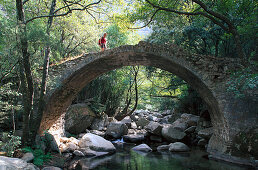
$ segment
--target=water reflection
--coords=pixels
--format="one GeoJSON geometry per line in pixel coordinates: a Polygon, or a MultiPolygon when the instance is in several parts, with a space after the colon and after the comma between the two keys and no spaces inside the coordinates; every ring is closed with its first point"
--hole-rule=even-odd
{"type": "Polygon", "coordinates": [[[178,154],[167,152],[157,152],[145,153],[132,151],[131,149],[133,146],[124,145],[123,147],[118,147],[116,153],[112,155],[99,158],[86,158],[78,160],[74,169],[83,170],[88,170],[92,169],[97,170],[245,170],[249,168],[242,167],[235,165],[222,162],[218,162],[211,160],[209,160],[202,157],[207,154],[202,151],[195,149],[188,153],[178,154]]]}

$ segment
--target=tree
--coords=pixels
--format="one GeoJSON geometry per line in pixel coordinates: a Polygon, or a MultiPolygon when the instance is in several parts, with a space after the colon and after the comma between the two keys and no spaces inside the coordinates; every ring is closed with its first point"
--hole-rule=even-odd
{"type": "MultiPolygon", "coordinates": [[[[20,66],[20,74],[21,86],[23,94],[24,111],[24,115],[23,136],[22,141],[24,145],[32,143],[29,141],[30,135],[30,124],[34,121],[33,110],[32,111],[34,91],[32,75],[31,70],[30,59],[30,55],[28,51],[27,23],[28,23],[40,18],[49,18],[48,21],[47,28],[46,32],[49,38],[50,30],[54,17],[60,17],[65,16],[69,14],[73,11],[81,11],[88,10],[91,6],[99,4],[102,0],[85,5],[79,1],[72,2],[64,0],[64,4],[61,8],[55,9],[56,5],[56,0],[53,0],[50,10],[49,15],[42,15],[36,16],[26,20],[25,18],[24,7],[23,5],[29,1],[16,0],[16,10],[18,30],[19,48],[22,55],[20,66]]],[[[49,45],[47,42],[45,50],[45,56],[43,70],[41,89],[40,100],[37,118],[35,124],[36,125],[35,131],[37,132],[40,122],[43,110],[44,106],[44,99],[43,99],[46,87],[46,82],[48,70],[49,59],[49,55],[50,51],[49,45]]],[[[32,141],[34,141],[35,133],[34,133],[33,137],[32,141]]]]}
{"type": "MultiPolygon", "coordinates": [[[[148,22],[143,26],[146,26],[151,23],[157,13],[161,11],[165,11],[171,13],[186,16],[200,16],[204,17],[208,19],[220,27],[225,31],[233,35],[233,36],[235,40],[237,53],[240,58],[244,60],[245,56],[242,45],[239,33],[234,22],[227,16],[223,14],[212,9],[211,6],[215,6],[213,5],[219,2],[213,1],[204,3],[204,2],[199,0],[185,1],[172,1],[168,3],[167,2],[150,0],[146,0],[146,5],[149,5],[155,9],[153,13],[148,22]]],[[[142,10],[144,9],[139,9],[142,10]]]]}

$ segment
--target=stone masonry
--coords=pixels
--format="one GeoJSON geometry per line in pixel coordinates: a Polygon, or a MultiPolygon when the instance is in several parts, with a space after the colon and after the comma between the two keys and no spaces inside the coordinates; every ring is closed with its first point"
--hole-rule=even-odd
{"type": "Polygon", "coordinates": [[[196,90],[208,105],[214,130],[214,134],[209,142],[208,151],[213,157],[239,163],[252,164],[252,159],[257,159],[257,147],[255,152],[250,152],[253,148],[243,151],[244,140],[240,135],[250,133],[250,135],[244,136],[245,140],[255,140],[250,137],[256,136],[257,141],[257,113],[258,109],[257,94],[247,100],[235,98],[235,96],[227,92],[227,83],[230,78],[230,71],[234,71],[242,68],[240,60],[231,58],[216,58],[212,56],[193,54],[175,45],[168,45],[162,46],[141,42],[134,46],[127,45],[97,53],[85,54],[81,56],[50,67],[49,74],[50,83],[48,86],[47,103],[42,119],[40,131],[47,129],[65,112],[79,91],[91,81],[103,74],[109,71],[126,66],[140,65],[149,66],[153,66],[170,72],[182,78],[196,90]]]}

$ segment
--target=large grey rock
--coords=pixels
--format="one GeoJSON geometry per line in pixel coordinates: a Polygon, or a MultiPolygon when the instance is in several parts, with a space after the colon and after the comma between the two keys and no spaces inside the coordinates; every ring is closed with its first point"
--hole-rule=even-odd
{"type": "Polygon", "coordinates": [[[187,128],[188,127],[186,121],[184,119],[180,118],[178,119],[174,122],[173,121],[172,126],[176,129],[183,131],[185,131],[187,128]]]}
{"type": "Polygon", "coordinates": [[[157,147],[157,151],[168,151],[170,146],[171,145],[161,145],[157,147]]]}
{"type": "Polygon", "coordinates": [[[132,122],[130,127],[133,129],[137,129],[137,126],[135,122],[132,122]]]}
{"type": "Polygon", "coordinates": [[[146,127],[145,129],[149,132],[156,135],[161,135],[162,127],[164,127],[160,124],[156,122],[150,122],[146,127]]]}
{"type": "Polygon", "coordinates": [[[213,133],[213,128],[211,127],[212,128],[207,128],[199,131],[198,134],[198,136],[202,137],[208,140],[210,139],[213,133]]]}
{"type": "Polygon", "coordinates": [[[27,162],[31,162],[34,158],[34,157],[33,153],[29,152],[27,153],[25,153],[21,159],[27,162]]]}
{"type": "Polygon", "coordinates": [[[142,118],[138,118],[140,119],[136,122],[137,126],[143,127],[149,124],[149,122],[146,118],[140,117],[142,118]]]}
{"type": "Polygon", "coordinates": [[[122,120],[119,122],[126,124],[129,129],[131,127],[131,123],[132,121],[130,117],[131,116],[127,116],[122,120]]]}
{"type": "Polygon", "coordinates": [[[197,126],[197,122],[199,121],[200,117],[201,116],[197,116],[192,114],[189,114],[185,113],[181,115],[181,118],[184,119],[187,125],[187,127],[193,126],[197,126]]]}
{"type": "Polygon", "coordinates": [[[116,149],[113,144],[109,141],[108,141],[102,137],[89,133],[86,133],[79,142],[79,147],[82,148],[90,148],[91,150],[103,152],[114,152],[116,149]]]}
{"type": "Polygon", "coordinates": [[[103,116],[99,118],[95,118],[92,122],[90,126],[90,129],[95,130],[102,130],[106,127],[107,127],[109,123],[108,118],[108,117],[106,114],[104,115],[103,116]]]}
{"type": "Polygon", "coordinates": [[[84,157],[85,156],[83,152],[78,150],[76,150],[72,153],[75,155],[80,157],[84,157]]]}
{"type": "Polygon", "coordinates": [[[161,113],[155,112],[153,112],[152,115],[158,118],[163,118],[164,117],[161,113]]]}
{"type": "Polygon", "coordinates": [[[208,145],[208,143],[205,139],[201,139],[199,140],[197,145],[200,146],[204,147],[207,143],[208,145]]]}
{"type": "Polygon", "coordinates": [[[109,152],[97,151],[95,151],[87,147],[88,148],[81,148],[80,150],[83,154],[84,156],[93,157],[97,157],[107,155],[109,154],[109,152]]]}
{"type": "Polygon", "coordinates": [[[60,152],[57,141],[56,141],[55,137],[51,134],[47,132],[47,134],[46,132],[44,138],[46,139],[44,140],[46,143],[46,147],[50,148],[51,150],[56,152],[60,153],[60,152]]]}
{"type": "Polygon", "coordinates": [[[160,142],[162,142],[162,137],[155,135],[151,135],[150,138],[151,141],[160,142]]]}
{"type": "Polygon", "coordinates": [[[169,151],[172,152],[185,152],[190,151],[190,148],[186,145],[184,143],[178,142],[176,142],[169,145],[169,151]]]}
{"type": "Polygon", "coordinates": [[[85,104],[74,104],[76,105],[71,105],[65,115],[65,130],[69,132],[69,133],[76,134],[76,135],[79,134],[87,129],[92,123],[95,117],[95,113],[85,104]]]}
{"type": "Polygon", "coordinates": [[[137,151],[146,152],[150,152],[153,150],[146,144],[140,144],[140,145],[133,147],[132,150],[137,151]]]}
{"type": "Polygon", "coordinates": [[[105,136],[105,132],[103,131],[95,130],[91,130],[90,133],[103,137],[105,136]]]}
{"type": "Polygon", "coordinates": [[[124,135],[123,137],[125,141],[130,142],[134,142],[132,143],[136,142],[139,142],[144,140],[145,139],[144,135],[140,134],[131,134],[129,135],[124,135]]]}
{"type": "Polygon", "coordinates": [[[112,122],[112,124],[111,122],[107,128],[106,135],[109,136],[113,137],[114,138],[120,138],[122,136],[127,134],[128,132],[128,128],[124,123],[118,122],[112,122]]]}
{"type": "Polygon", "coordinates": [[[184,132],[188,134],[195,132],[196,126],[192,126],[188,128],[184,131],[184,132]]]}
{"type": "Polygon", "coordinates": [[[0,156],[0,170],[39,170],[39,168],[38,168],[34,165],[23,160],[18,158],[13,158],[2,156],[0,156]]]}
{"type": "Polygon", "coordinates": [[[150,115],[147,117],[147,120],[151,121],[155,121],[155,123],[158,119],[156,116],[150,115]]]}
{"type": "Polygon", "coordinates": [[[175,128],[171,125],[167,125],[163,127],[162,130],[162,136],[167,140],[171,142],[176,142],[182,140],[186,135],[185,133],[180,130],[175,128]]]}
{"type": "Polygon", "coordinates": [[[181,114],[179,113],[173,113],[175,114],[171,114],[166,116],[162,118],[160,122],[163,123],[167,124],[168,123],[172,123],[177,120],[177,119],[181,117],[181,114]]]}

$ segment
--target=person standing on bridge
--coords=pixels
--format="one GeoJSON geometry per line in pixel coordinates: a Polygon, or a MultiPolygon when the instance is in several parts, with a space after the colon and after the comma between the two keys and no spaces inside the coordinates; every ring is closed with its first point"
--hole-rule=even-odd
{"type": "Polygon", "coordinates": [[[104,51],[107,47],[106,43],[107,45],[107,40],[106,39],[107,33],[102,34],[104,35],[99,39],[99,44],[101,48],[101,51],[104,51]]]}

